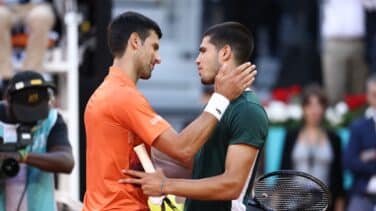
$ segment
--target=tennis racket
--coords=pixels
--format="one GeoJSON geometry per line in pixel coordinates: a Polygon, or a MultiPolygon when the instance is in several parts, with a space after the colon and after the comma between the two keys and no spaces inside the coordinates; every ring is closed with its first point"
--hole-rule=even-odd
{"type": "MultiPolygon", "coordinates": [[[[141,144],[134,147],[134,150],[140,161],[145,171],[145,172],[150,173],[156,172],[153,164],[147,152],[144,144],[141,144]]],[[[164,200],[165,196],[162,196],[158,197],[150,197],[150,199],[153,204],[156,204],[161,205],[163,202],[163,198],[164,200]]]]}
{"type": "MultiPolygon", "coordinates": [[[[155,172],[155,169],[153,164],[147,152],[144,144],[141,144],[134,147],[134,151],[135,151],[145,171],[146,172],[151,173],[155,172]]],[[[167,196],[161,196],[159,197],[149,197],[151,203],[156,204],[161,206],[161,211],[165,211],[166,209],[166,203],[171,210],[175,211],[179,211],[177,208],[171,201],[167,196]]]]}
{"type": "Polygon", "coordinates": [[[253,201],[251,201],[249,205],[269,211],[296,211],[300,210],[313,211],[322,211],[327,210],[330,204],[330,194],[327,186],[323,182],[309,174],[303,172],[292,170],[281,170],[266,174],[256,179],[253,188],[253,201]]]}

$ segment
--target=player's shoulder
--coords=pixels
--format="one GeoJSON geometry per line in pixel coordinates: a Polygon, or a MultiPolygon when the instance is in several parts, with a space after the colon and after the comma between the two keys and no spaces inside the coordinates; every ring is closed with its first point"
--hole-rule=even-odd
{"type": "Polygon", "coordinates": [[[91,109],[97,110],[100,109],[104,109],[109,111],[114,109],[117,110],[121,108],[137,107],[138,106],[144,104],[146,100],[141,93],[141,92],[134,88],[118,83],[109,84],[108,81],[104,81],[94,92],[87,103],[86,110],[91,109]]]}
{"type": "Polygon", "coordinates": [[[362,117],[355,119],[350,125],[350,129],[354,129],[356,130],[360,129],[367,128],[367,126],[373,124],[373,119],[368,117],[362,117]]]}
{"type": "Polygon", "coordinates": [[[231,109],[240,110],[247,110],[251,109],[255,111],[265,112],[264,111],[264,109],[259,99],[256,94],[252,91],[246,91],[230,104],[231,108],[231,109]]]}
{"type": "Polygon", "coordinates": [[[226,118],[228,121],[232,121],[236,119],[239,120],[244,120],[255,119],[261,122],[268,122],[267,114],[266,113],[263,107],[255,94],[251,92],[244,92],[240,97],[233,101],[227,109],[226,112],[226,118]]]}
{"type": "Polygon", "coordinates": [[[116,84],[106,88],[103,91],[105,92],[106,98],[108,98],[111,100],[116,101],[120,101],[120,102],[124,101],[128,101],[132,100],[133,101],[144,100],[144,96],[142,94],[137,88],[131,87],[125,84],[116,84]]]}

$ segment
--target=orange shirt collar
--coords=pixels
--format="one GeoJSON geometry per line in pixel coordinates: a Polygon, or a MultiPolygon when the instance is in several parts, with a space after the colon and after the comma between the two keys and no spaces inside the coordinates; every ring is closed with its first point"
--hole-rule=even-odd
{"type": "Polygon", "coordinates": [[[136,84],[130,79],[126,72],[117,67],[111,66],[110,69],[109,74],[110,78],[112,76],[117,79],[129,86],[136,88],[136,84]]]}

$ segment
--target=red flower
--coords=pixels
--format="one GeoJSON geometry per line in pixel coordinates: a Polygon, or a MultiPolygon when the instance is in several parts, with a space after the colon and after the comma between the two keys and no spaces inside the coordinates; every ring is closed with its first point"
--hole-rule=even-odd
{"type": "Polygon", "coordinates": [[[292,85],[292,86],[284,88],[277,88],[272,91],[272,95],[273,99],[281,101],[287,103],[294,97],[300,95],[301,91],[301,87],[297,85],[292,85]]]}
{"type": "Polygon", "coordinates": [[[297,85],[293,85],[289,88],[290,90],[291,95],[299,95],[300,94],[302,89],[301,88],[301,87],[297,85]]]}
{"type": "Polygon", "coordinates": [[[272,95],[273,99],[281,101],[287,103],[289,99],[289,93],[287,89],[281,88],[277,88],[273,90],[272,95]]]}
{"type": "Polygon", "coordinates": [[[360,94],[356,95],[349,95],[345,96],[345,101],[348,106],[350,110],[354,110],[359,108],[365,105],[367,101],[366,95],[364,94],[360,94]]]}

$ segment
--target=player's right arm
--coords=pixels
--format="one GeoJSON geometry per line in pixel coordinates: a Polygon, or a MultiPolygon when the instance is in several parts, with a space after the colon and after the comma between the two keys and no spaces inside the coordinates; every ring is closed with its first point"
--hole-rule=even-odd
{"type": "MultiPolygon", "coordinates": [[[[191,165],[193,157],[206,141],[215,128],[219,120],[211,112],[203,111],[198,117],[179,133],[178,133],[171,127],[160,134],[153,142],[152,146],[164,153],[181,162],[185,167],[189,167],[191,165]]],[[[234,70],[221,70],[222,72],[218,73],[215,80],[215,92],[223,96],[231,101],[235,99],[248,87],[253,83],[256,73],[255,66],[248,63],[246,63],[239,66],[234,70]]]]}

